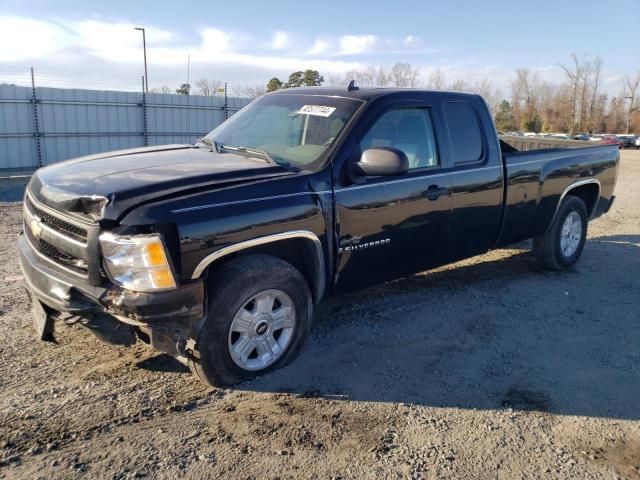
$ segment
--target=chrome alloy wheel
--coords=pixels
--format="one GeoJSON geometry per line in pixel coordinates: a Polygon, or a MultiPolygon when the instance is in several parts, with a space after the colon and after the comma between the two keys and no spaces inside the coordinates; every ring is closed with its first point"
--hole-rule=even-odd
{"type": "Polygon", "coordinates": [[[562,253],[565,257],[570,257],[576,252],[580,243],[582,236],[582,220],[577,211],[571,211],[566,218],[562,226],[560,237],[560,245],[562,253]]]}
{"type": "Polygon", "coordinates": [[[275,362],[284,354],[292,339],[296,322],[296,314],[293,302],[289,296],[281,290],[269,289],[258,293],[249,299],[237,312],[231,324],[228,336],[228,347],[231,358],[240,368],[251,371],[262,370],[275,362]]]}

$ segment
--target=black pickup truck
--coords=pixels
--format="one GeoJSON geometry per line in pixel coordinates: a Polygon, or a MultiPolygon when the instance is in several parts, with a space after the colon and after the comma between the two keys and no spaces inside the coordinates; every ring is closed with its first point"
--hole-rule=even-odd
{"type": "Polygon", "coordinates": [[[333,294],[360,289],[532,238],[536,257],[550,269],[568,269],[579,259],[585,243],[588,221],[607,212],[613,203],[619,162],[618,146],[540,149],[520,152],[499,140],[487,106],[478,95],[402,89],[361,89],[351,86],[345,89],[315,87],[283,90],[259,98],[193,145],[172,145],[119,151],[79,158],[39,169],[32,177],[24,199],[24,231],[19,240],[21,266],[31,299],[37,332],[42,339],[53,339],[55,323],[81,323],[107,342],[128,345],[140,340],[189,364],[201,379],[213,385],[232,384],[283,366],[297,355],[310,328],[314,304],[333,294]]]}

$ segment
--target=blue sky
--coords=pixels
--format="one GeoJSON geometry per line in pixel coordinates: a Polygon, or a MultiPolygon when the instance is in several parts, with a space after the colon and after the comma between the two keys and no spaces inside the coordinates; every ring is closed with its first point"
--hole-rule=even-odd
{"type": "Polygon", "coordinates": [[[461,78],[471,82],[487,79],[506,91],[515,68],[525,66],[537,71],[542,80],[557,81],[563,79],[558,64],[568,62],[570,53],[600,55],[605,63],[605,88],[614,94],[619,88],[621,75],[640,70],[640,0],[582,1],[474,1],[462,0],[434,1],[352,2],[328,0],[314,3],[297,1],[186,2],[100,1],[59,0],[55,2],[19,0],[0,0],[0,42],[13,48],[0,48],[0,80],[23,71],[32,64],[41,76],[64,85],[66,76],[115,87],[139,78],[141,71],[140,33],[133,30],[133,25],[146,26],[147,32],[150,87],[166,84],[173,87],[186,79],[187,56],[191,57],[191,79],[206,77],[243,85],[263,83],[272,76],[286,77],[293,70],[314,67],[329,78],[369,64],[391,65],[397,61],[408,62],[420,69],[424,82],[435,69],[440,69],[449,83],[461,78]]]}

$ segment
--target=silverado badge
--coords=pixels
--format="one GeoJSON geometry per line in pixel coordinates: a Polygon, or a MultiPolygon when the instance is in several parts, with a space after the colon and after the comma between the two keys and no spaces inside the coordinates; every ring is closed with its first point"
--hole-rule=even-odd
{"type": "Polygon", "coordinates": [[[392,241],[388,238],[372,241],[362,242],[362,237],[356,236],[344,239],[340,242],[339,253],[346,251],[356,251],[374,247],[384,246],[389,244],[392,241]]]}

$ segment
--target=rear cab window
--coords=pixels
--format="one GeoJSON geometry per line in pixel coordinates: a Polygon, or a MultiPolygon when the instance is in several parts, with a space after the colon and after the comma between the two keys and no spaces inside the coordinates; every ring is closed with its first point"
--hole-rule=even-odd
{"type": "Polygon", "coordinates": [[[475,110],[471,104],[463,101],[448,101],[443,104],[444,115],[447,126],[450,148],[454,165],[464,165],[484,162],[484,153],[482,135],[479,119],[475,110]]]}

